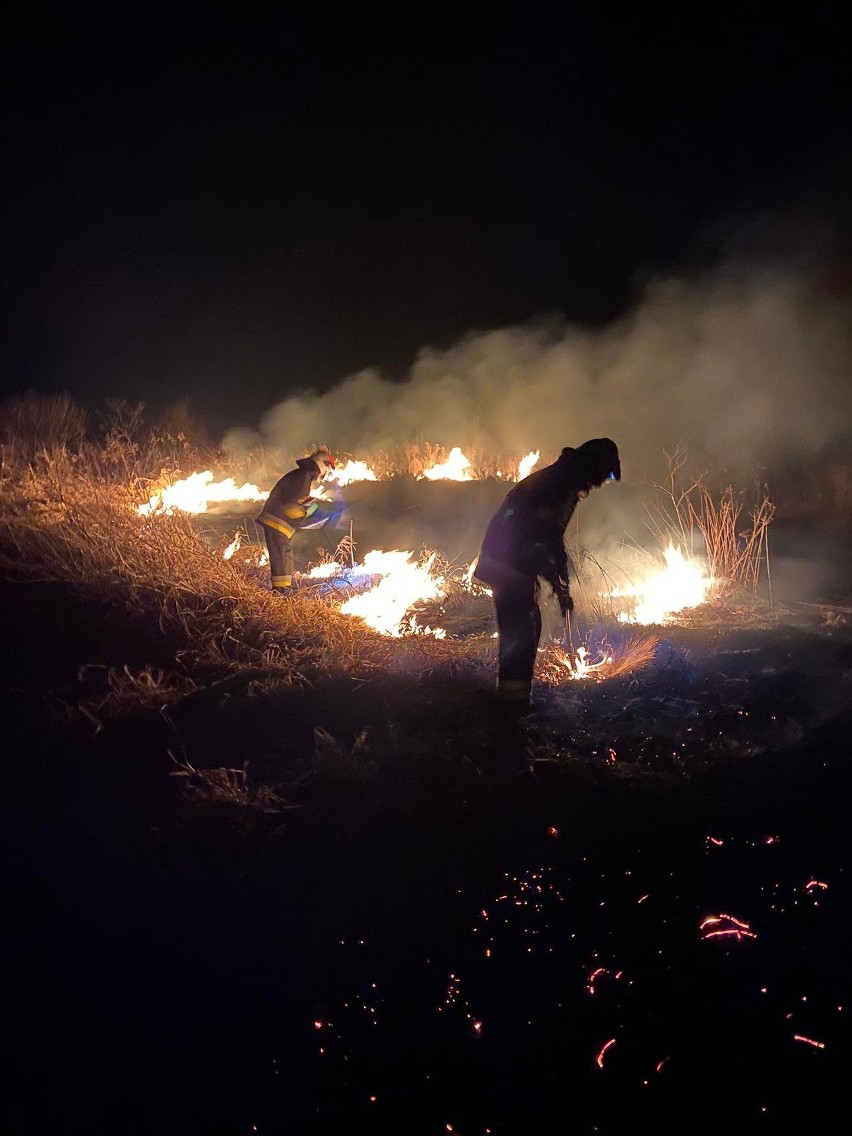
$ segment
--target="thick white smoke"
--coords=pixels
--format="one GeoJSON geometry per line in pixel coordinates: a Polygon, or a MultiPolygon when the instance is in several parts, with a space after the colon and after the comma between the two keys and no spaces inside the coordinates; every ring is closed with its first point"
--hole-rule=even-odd
{"type": "Polygon", "coordinates": [[[696,463],[733,477],[761,469],[785,473],[844,452],[849,435],[852,344],[849,295],[833,295],[812,279],[756,270],[752,274],[718,272],[703,279],[672,279],[651,284],[636,309],[616,324],[596,333],[567,325],[558,330],[525,326],[472,333],[447,350],[422,349],[404,383],[390,383],[370,369],[350,377],[322,396],[306,393],[285,399],[266,414],[257,428],[233,428],[222,445],[239,458],[254,446],[268,446],[297,454],[318,440],[358,457],[405,443],[427,441],[497,454],[521,455],[534,448],[553,456],[564,446],[605,434],[619,443],[626,480],[660,475],[665,453],[681,442],[696,463]]]}

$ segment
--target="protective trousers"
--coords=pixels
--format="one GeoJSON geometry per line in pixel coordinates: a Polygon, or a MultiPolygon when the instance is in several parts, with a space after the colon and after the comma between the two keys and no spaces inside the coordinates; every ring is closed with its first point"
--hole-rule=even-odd
{"type": "Polygon", "coordinates": [[[294,568],[294,559],[290,539],[283,533],[264,524],[263,530],[269,557],[271,580],[273,589],[280,592],[284,592],[291,588],[294,568]]]}
{"type": "Polygon", "coordinates": [[[534,668],[542,629],[542,619],[538,601],[538,587],[536,577],[492,587],[499,636],[497,696],[498,702],[507,709],[523,713],[529,709],[534,668]]]}

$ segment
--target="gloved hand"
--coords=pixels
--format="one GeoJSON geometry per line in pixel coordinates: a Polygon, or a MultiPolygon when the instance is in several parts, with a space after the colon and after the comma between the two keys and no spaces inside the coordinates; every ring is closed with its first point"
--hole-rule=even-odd
{"type": "Polygon", "coordinates": [[[570,594],[568,582],[560,579],[558,588],[556,592],[561,614],[563,618],[569,615],[573,611],[574,605],[573,600],[570,594]]]}

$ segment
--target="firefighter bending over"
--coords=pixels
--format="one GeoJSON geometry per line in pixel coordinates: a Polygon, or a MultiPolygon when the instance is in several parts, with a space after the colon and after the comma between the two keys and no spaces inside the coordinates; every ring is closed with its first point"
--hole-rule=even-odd
{"type": "Polygon", "coordinates": [[[280,594],[287,594],[292,585],[294,562],[291,540],[296,531],[320,528],[339,517],[341,511],[338,507],[330,511],[328,504],[311,495],[311,490],[318,487],[335,466],[335,459],[326,446],[322,446],[309,456],[297,460],[296,468],[287,473],[276,483],[256,521],[262,526],[268,551],[272,588],[280,594]]]}
{"type": "Polygon", "coordinates": [[[587,498],[591,489],[622,478],[618,450],[613,440],[603,438],[587,441],[578,448],[565,447],[556,462],[526,477],[507,494],[500,508],[488,524],[474,576],[492,590],[498,629],[498,706],[516,714],[529,711],[534,667],[543,624],[539,602],[539,577],[551,586],[566,620],[574,606],[569,589],[568,562],[564,534],[579,499],[587,498]]]}

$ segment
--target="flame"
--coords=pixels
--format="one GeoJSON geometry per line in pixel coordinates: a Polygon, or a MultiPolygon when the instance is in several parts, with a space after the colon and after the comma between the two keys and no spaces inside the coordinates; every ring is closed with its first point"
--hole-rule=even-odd
{"type": "Polygon", "coordinates": [[[462,452],[460,447],[454,447],[450,452],[447,461],[441,464],[437,464],[425,470],[417,480],[425,478],[431,480],[446,479],[458,481],[468,481],[474,479],[470,469],[470,462],[462,452]]]}
{"type": "Polygon", "coordinates": [[[248,544],[243,547],[246,535],[243,530],[237,530],[232,541],[224,550],[222,554],[223,561],[231,560],[237,552],[244,551],[245,555],[241,558],[246,565],[252,565],[258,568],[266,567],[269,562],[269,556],[268,549],[259,545],[248,544]]]}
{"type": "MultiPolygon", "coordinates": [[[[250,483],[238,485],[232,477],[216,481],[211,470],[196,472],[152,493],[148,502],[137,507],[139,515],[170,514],[176,510],[196,514],[206,512],[211,504],[235,501],[262,501],[270,492],[250,483]]],[[[421,473],[417,479],[468,481],[477,479],[470,462],[459,446],[452,448],[446,461],[432,466],[421,473]]],[[[378,474],[364,461],[349,458],[345,465],[329,473],[325,480],[341,488],[357,481],[378,481],[378,474]]],[[[517,480],[521,480],[531,472],[540,458],[540,451],[532,451],[518,461],[517,480]]],[[[330,499],[321,487],[312,491],[312,495],[326,500],[330,499]]]]}
{"type": "Polygon", "coordinates": [[[233,540],[226,548],[223,553],[223,560],[228,560],[240,549],[242,541],[241,533],[238,531],[235,535],[233,540]]]}
{"type": "Polygon", "coordinates": [[[231,477],[216,482],[212,471],[206,470],[191,475],[153,493],[147,503],[137,507],[138,514],[148,516],[156,513],[171,514],[176,510],[195,514],[206,512],[211,503],[234,501],[261,501],[268,495],[250,482],[238,487],[231,477]]]}
{"type": "Polygon", "coordinates": [[[540,457],[540,451],[529,452],[524,458],[519,461],[518,468],[517,480],[521,481],[530,474],[538,462],[540,457]]]}
{"type": "Polygon", "coordinates": [[[341,572],[341,564],[335,560],[330,560],[317,565],[306,574],[310,578],[319,579],[328,578],[341,572]]]}
{"type": "Polygon", "coordinates": [[[440,639],[446,636],[443,628],[420,627],[415,617],[407,614],[417,602],[438,598],[444,594],[445,578],[431,574],[436,554],[419,564],[411,562],[413,552],[372,550],[366,554],[363,562],[347,568],[335,561],[326,562],[313,568],[305,575],[315,579],[329,578],[339,574],[348,578],[379,577],[372,587],[349,598],[339,607],[342,613],[360,618],[371,628],[387,636],[400,637],[405,634],[428,634],[440,639]]]}
{"type": "MultiPolygon", "coordinates": [[[[205,513],[211,504],[236,501],[264,501],[270,490],[263,490],[254,484],[248,483],[238,486],[232,477],[215,482],[213,471],[207,470],[194,473],[185,478],[154,492],[147,503],[137,507],[137,512],[144,517],[156,514],[173,514],[175,510],[195,514],[205,513]]],[[[327,501],[333,500],[322,484],[310,490],[310,496],[327,501]]]]}
{"type": "Polygon", "coordinates": [[[670,543],[664,553],[665,567],[658,568],[634,585],[614,589],[607,594],[613,598],[629,598],[633,601],[628,607],[618,613],[618,620],[622,622],[644,624],[662,624],[671,616],[683,610],[696,607],[706,601],[708,592],[715,582],[699,561],[685,557],[680,548],[670,543]]]}
{"type": "MultiPolygon", "coordinates": [[[[411,563],[412,552],[374,550],[365,556],[363,567],[365,572],[383,576],[378,584],[367,592],[352,597],[342,605],[341,612],[361,617],[373,630],[396,637],[403,633],[403,622],[408,611],[416,602],[436,598],[443,595],[443,578],[431,576],[434,554],[423,564],[411,563]]],[[[410,619],[406,629],[416,631],[416,624],[410,619]]]]}
{"type": "Polygon", "coordinates": [[[348,459],[346,465],[334,470],[329,476],[329,480],[336,482],[338,486],[342,487],[356,481],[374,481],[378,480],[375,472],[364,461],[348,459]]]}
{"type": "Polygon", "coordinates": [[[609,655],[602,656],[596,663],[589,662],[590,657],[586,646],[580,646],[572,656],[563,652],[557,661],[568,670],[570,679],[579,680],[585,678],[609,664],[613,664],[613,657],[609,655]]]}

